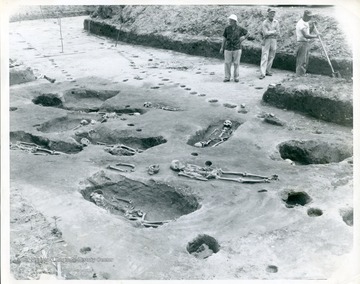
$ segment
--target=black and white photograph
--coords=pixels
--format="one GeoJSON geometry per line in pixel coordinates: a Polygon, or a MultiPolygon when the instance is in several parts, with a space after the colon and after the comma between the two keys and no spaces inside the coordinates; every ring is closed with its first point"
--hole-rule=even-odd
{"type": "Polygon", "coordinates": [[[359,187],[355,106],[358,102],[359,54],[360,2],[350,1],[278,3],[274,2],[180,2],[112,2],[108,4],[65,2],[4,4],[2,12],[1,67],[1,242],[2,283],[15,283],[19,280],[42,280],[46,283],[58,280],[95,280],[106,283],[110,280],[151,280],[216,281],[290,283],[294,281],[352,284],[360,283],[359,238],[357,208],[359,196],[355,189],[359,187]]]}

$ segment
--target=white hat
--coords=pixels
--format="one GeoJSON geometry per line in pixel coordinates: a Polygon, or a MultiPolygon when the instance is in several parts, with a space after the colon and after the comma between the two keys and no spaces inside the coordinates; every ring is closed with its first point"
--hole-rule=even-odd
{"type": "Polygon", "coordinates": [[[229,19],[236,20],[234,21],[238,22],[237,17],[235,14],[233,14],[229,16],[229,19]]]}

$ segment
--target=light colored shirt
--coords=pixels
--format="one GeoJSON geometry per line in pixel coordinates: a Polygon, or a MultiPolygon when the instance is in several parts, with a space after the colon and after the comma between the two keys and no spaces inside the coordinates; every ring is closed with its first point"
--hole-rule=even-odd
{"type": "Polygon", "coordinates": [[[297,41],[299,42],[309,41],[309,39],[306,39],[303,34],[303,31],[308,34],[310,33],[310,29],[309,24],[308,22],[305,22],[302,18],[297,22],[296,27],[296,33],[297,41]]]}
{"type": "Polygon", "coordinates": [[[280,32],[279,23],[276,19],[273,19],[273,21],[270,21],[267,17],[267,19],[263,21],[262,26],[262,34],[264,39],[273,38],[277,38],[280,32]],[[272,32],[275,30],[277,32],[276,34],[272,34],[272,32]]]}

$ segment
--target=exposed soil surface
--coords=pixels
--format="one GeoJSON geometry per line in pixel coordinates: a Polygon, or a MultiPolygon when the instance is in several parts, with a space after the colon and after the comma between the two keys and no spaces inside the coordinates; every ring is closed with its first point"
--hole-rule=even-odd
{"type": "Polygon", "coordinates": [[[20,6],[15,9],[11,14],[10,18],[10,22],[29,20],[40,19],[55,19],[56,22],[56,18],[69,17],[84,15],[88,15],[95,11],[96,6],[90,5],[50,5],[52,6],[46,5],[34,5],[32,6],[20,6]]]}
{"type": "Polygon", "coordinates": [[[76,262],[73,258],[78,255],[76,249],[67,243],[62,237],[62,233],[57,226],[62,220],[57,216],[47,219],[44,215],[35,208],[26,200],[22,197],[21,190],[12,187],[10,198],[10,222],[11,226],[10,235],[11,239],[10,252],[10,263],[11,270],[15,279],[35,280],[40,279],[45,280],[56,279],[56,277],[50,277],[57,275],[61,279],[93,279],[94,272],[90,266],[85,265],[76,262]],[[60,276],[58,273],[60,268],[62,272],[60,276]]]}
{"type": "MultiPolygon", "coordinates": [[[[258,65],[240,64],[240,82],[223,83],[223,60],[188,55],[172,51],[132,45],[93,35],[82,28],[85,17],[62,18],[64,52],[62,54],[58,26],[50,19],[10,23],[10,57],[19,60],[34,70],[57,80],[54,84],[42,79],[10,86],[9,104],[11,148],[10,152],[11,232],[11,274],[18,279],[37,279],[46,274],[65,279],[195,280],[290,279],[330,279],[339,266],[353,262],[349,257],[353,248],[353,184],[352,127],[332,123],[284,108],[277,108],[261,100],[270,83],[292,87],[291,72],[274,69],[274,76],[259,80],[258,65]],[[258,184],[251,184],[215,179],[205,181],[187,178],[170,169],[170,162],[176,159],[185,163],[242,173],[269,176],[277,174],[280,179],[258,184]],[[148,213],[137,225],[118,211],[95,204],[89,197],[94,192],[109,198],[133,199],[135,209],[148,213]],[[289,141],[317,141],[321,151],[315,153],[313,147],[307,147],[308,157],[317,159],[326,156],[326,163],[306,163],[296,158],[302,155],[282,157],[279,145],[289,141]],[[229,139],[215,147],[194,148],[192,144],[208,136],[195,137],[197,133],[203,135],[209,127],[220,127],[229,119],[236,128],[229,139]],[[23,257],[43,255],[96,258],[72,263],[63,259],[54,264],[28,264],[23,257]],[[113,155],[104,149],[116,145],[126,146],[133,155],[113,155]],[[264,120],[271,117],[285,123],[272,125],[264,120]],[[155,221],[168,221],[159,225],[144,226],[155,221]],[[30,43],[35,49],[23,50],[30,43]],[[335,159],[343,150],[347,155],[335,159]],[[149,175],[149,168],[159,170],[149,175]],[[161,106],[182,110],[171,111],[161,106]]],[[[343,90],[334,105],[348,101],[352,94],[349,83],[318,75],[317,80],[326,82],[328,88],[343,90]]],[[[127,204],[118,199],[114,206],[121,208],[127,204]]],[[[308,78],[303,77],[296,84],[308,84],[308,78]]],[[[219,11],[210,6],[215,17],[219,11]]],[[[224,13],[233,10],[223,7],[224,13]]],[[[313,82],[314,89],[321,85],[313,82]]],[[[319,96],[329,96],[319,91],[319,96]]],[[[199,22],[203,12],[199,11],[199,22]]]]}

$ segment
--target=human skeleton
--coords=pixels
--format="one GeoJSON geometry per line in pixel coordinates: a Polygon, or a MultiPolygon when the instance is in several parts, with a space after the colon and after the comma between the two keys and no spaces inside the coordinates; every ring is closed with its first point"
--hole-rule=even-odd
{"type": "Polygon", "coordinates": [[[277,180],[279,176],[273,175],[270,177],[252,174],[244,172],[240,172],[224,171],[220,168],[214,168],[210,166],[201,167],[197,165],[191,164],[184,164],[177,160],[173,160],[171,163],[170,168],[175,171],[177,171],[179,176],[183,176],[194,179],[205,181],[212,179],[224,180],[229,181],[233,181],[241,183],[268,183],[272,180],[277,180]],[[225,177],[222,175],[230,175],[230,176],[234,175],[241,176],[240,178],[225,177]],[[246,176],[248,178],[242,178],[246,176]]]}
{"type": "Polygon", "coordinates": [[[216,142],[210,147],[215,147],[224,142],[230,138],[233,132],[232,127],[232,123],[229,119],[224,121],[222,129],[214,129],[212,133],[210,134],[209,139],[205,141],[201,141],[194,144],[195,147],[204,147],[209,146],[211,143],[216,142]]]}
{"type": "Polygon", "coordinates": [[[135,149],[125,145],[121,144],[111,145],[107,145],[103,143],[99,142],[97,144],[106,146],[104,150],[109,153],[113,155],[126,156],[131,156],[137,154],[135,153],[139,153],[143,152],[143,151],[139,149],[135,149]]]}
{"type": "Polygon", "coordinates": [[[138,209],[131,205],[133,200],[128,200],[121,198],[116,197],[109,201],[105,198],[101,190],[96,190],[90,194],[90,200],[94,202],[98,206],[107,210],[111,212],[115,210],[123,213],[126,218],[131,221],[135,221],[139,224],[145,227],[151,227],[155,228],[166,223],[170,222],[170,220],[160,221],[149,221],[145,220],[146,213],[138,209]],[[128,203],[124,208],[116,204],[119,200],[120,201],[128,203]]]}
{"type": "Polygon", "coordinates": [[[145,102],[144,105],[144,107],[149,108],[155,108],[164,110],[169,111],[178,111],[182,110],[180,108],[172,107],[164,105],[163,105],[149,102],[145,102]]]}
{"type": "MultiPolygon", "coordinates": [[[[99,112],[100,115],[101,113],[101,118],[100,123],[102,123],[106,122],[110,119],[115,119],[119,117],[115,112],[107,113],[103,112],[99,112]]],[[[89,125],[93,125],[97,123],[97,121],[92,119],[82,119],[79,124],[72,130],[76,130],[81,127],[89,125]]]]}
{"type": "Polygon", "coordinates": [[[62,152],[56,151],[44,148],[34,143],[22,142],[23,141],[18,141],[15,143],[10,143],[10,149],[15,150],[19,149],[29,153],[32,153],[36,155],[56,155],[65,154],[62,152]]]}

